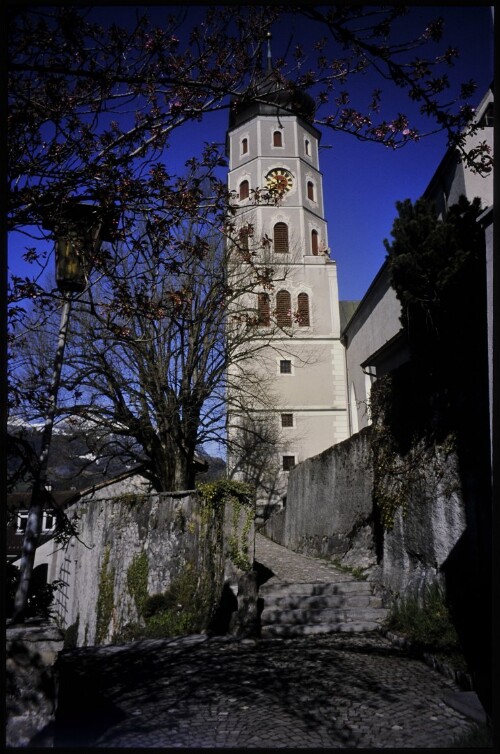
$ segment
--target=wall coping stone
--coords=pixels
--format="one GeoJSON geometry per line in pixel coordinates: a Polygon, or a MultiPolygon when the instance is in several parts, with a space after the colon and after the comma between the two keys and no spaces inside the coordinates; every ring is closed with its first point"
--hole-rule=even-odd
{"type": "Polygon", "coordinates": [[[59,642],[63,643],[64,639],[64,631],[54,624],[31,625],[27,623],[23,624],[7,625],[6,634],[6,639],[7,643],[14,641],[21,641],[33,643],[42,642],[59,642]]]}

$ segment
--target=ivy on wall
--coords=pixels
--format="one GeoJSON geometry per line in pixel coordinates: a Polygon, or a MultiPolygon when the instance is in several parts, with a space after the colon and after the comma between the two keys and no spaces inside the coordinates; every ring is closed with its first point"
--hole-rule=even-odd
{"type": "Polygon", "coordinates": [[[111,553],[111,547],[108,543],[105,550],[99,578],[98,596],[96,610],[96,628],[95,643],[99,645],[104,641],[107,635],[112,617],[114,604],[114,584],[115,572],[114,568],[108,569],[111,553]]]}
{"type": "Polygon", "coordinates": [[[148,582],[148,560],[146,552],[144,551],[134,557],[132,562],[127,570],[127,584],[130,595],[133,597],[135,604],[138,616],[142,616],[145,602],[148,596],[147,588],[148,582]]]}
{"type": "Polygon", "coordinates": [[[205,521],[209,512],[216,512],[219,527],[223,526],[224,514],[227,506],[231,506],[232,512],[232,529],[228,539],[227,552],[234,565],[241,570],[248,571],[252,569],[252,564],[249,557],[249,545],[248,538],[255,516],[255,495],[251,486],[243,482],[227,479],[221,479],[213,482],[198,484],[198,490],[205,512],[205,521]],[[244,515],[244,521],[240,531],[242,512],[244,515]]]}

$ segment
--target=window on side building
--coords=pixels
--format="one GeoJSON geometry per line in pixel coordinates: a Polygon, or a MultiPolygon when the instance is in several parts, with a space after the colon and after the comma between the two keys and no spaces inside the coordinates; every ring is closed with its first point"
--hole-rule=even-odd
{"type": "Polygon", "coordinates": [[[291,374],[292,372],[292,364],[291,360],[280,360],[279,365],[281,375],[282,374],[291,374]]]}

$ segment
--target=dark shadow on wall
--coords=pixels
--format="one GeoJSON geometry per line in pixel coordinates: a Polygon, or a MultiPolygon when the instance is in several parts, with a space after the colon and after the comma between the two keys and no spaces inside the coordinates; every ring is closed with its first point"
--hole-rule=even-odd
{"type": "Polygon", "coordinates": [[[493,617],[493,561],[492,532],[493,520],[488,417],[482,390],[478,388],[474,404],[464,405],[457,434],[458,455],[463,497],[466,515],[466,528],[442,568],[445,577],[447,594],[452,615],[473,680],[476,691],[487,714],[492,717],[493,633],[492,621],[493,617]]]}
{"type": "MultiPolygon", "coordinates": [[[[493,514],[489,412],[487,346],[485,316],[486,308],[483,282],[476,280],[474,290],[478,292],[472,307],[463,307],[464,313],[455,319],[456,331],[448,324],[444,346],[446,357],[439,358],[429,349],[428,360],[421,356],[391,372],[389,376],[375,383],[372,393],[374,399],[381,395],[382,419],[395,452],[404,458],[416,440],[423,439],[430,448],[434,443],[438,445],[447,437],[453,437],[458,461],[460,489],[467,527],[442,567],[450,609],[476,691],[487,714],[492,715],[492,664],[493,660],[492,599],[493,556],[492,537],[493,514]],[[467,342],[467,362],[463,358],[463,342],[467,342]]],[[[383,547],[383,528],[374,526],[378,557],[383,547]]]]}

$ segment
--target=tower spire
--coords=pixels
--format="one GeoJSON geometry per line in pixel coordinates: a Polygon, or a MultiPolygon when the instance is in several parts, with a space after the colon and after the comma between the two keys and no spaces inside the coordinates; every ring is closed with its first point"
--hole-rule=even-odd
{"type": "Polygon", "coordinates": [[[267,32],[267,72],[270,73],[272,72],[272,64],[271,45],[271,41],[272,37],[271,32],[267,32]]]}

